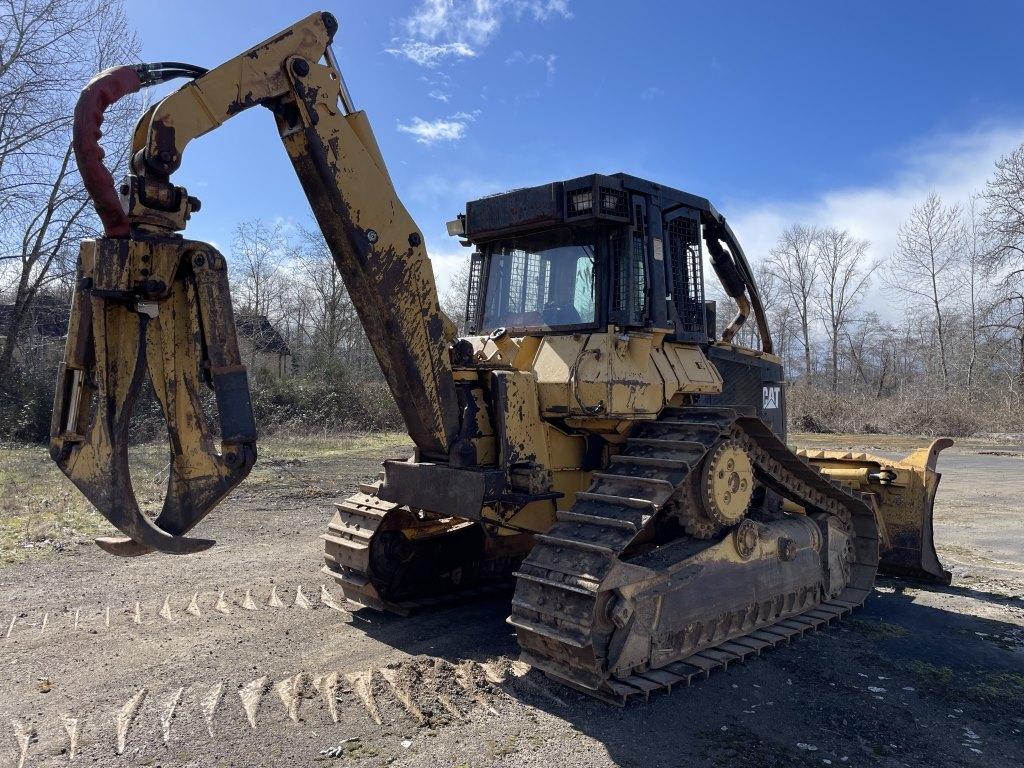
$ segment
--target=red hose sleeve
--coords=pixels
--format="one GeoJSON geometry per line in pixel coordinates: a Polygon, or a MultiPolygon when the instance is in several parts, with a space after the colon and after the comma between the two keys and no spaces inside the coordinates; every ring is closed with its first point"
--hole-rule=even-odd
{"type": "Polygon", "coordinates": [[[129,233],[129,220],[121,204],[112,175],[103,163],[104,151],[100,143],[104,112],[112,104],[124,96],[140,90],[141,82],[137,71],[132,66],[122,66],[105,70],[94,77],[83,89],[75,108],[72,140],[76,161],[86,190],[89,194],[104,228],[105,235],[111,237],[127,237],[129,233]]]}

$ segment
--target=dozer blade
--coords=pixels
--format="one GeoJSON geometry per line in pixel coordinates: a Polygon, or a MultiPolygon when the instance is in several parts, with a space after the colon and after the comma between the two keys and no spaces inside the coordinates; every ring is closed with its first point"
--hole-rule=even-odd
{"type": "Polygon", "coordinates": [[[941,475],[935,469],[939,453],[954,444],[950,438],[939,438],[928,447],[919,449],[896,461],[869,454],[834,451],[802,450],[797,452],[835,480],[871,496],[875,504],[881,538],[880,571],[895,576],[945,584],[951,583],[951,573],[942,567],[935,549],[933,526],[933,508],[936,492],[941,475]]]}
{"type": "Polygon", "coordinates": [[[247,475],[255,460],[255,433],[244,366],[240,366],[222,257],[205,244],[179,240],[100,240],[83,242],[79,268],[79,288],[74,295],[65,358],[58,381],[51,430],[50,454],[64,473],[124,536],[96,539],[101,548],[119,556],[135,556],[154,551],[181,555],[208,549],[215,541],[184,536],[247,475]],[[142,512],[135,497],[128,462],[129,426],[131,415],[147,370],[168,427],[170,458],[167,491],[160,514],[153,521],[142,512]],[[220,420],[222,452],[218,454],[199,398],[204,377],[215,389],[220,420]],[[158,275],[166,279],[137,282],[131,277],[145,263],[145,275],[158,275]]]}

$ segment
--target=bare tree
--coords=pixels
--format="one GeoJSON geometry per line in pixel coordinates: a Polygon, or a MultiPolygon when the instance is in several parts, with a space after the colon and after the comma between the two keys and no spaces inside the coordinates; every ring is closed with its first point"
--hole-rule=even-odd
{"type": "MultiPolygon", "coordinates": [[[[55,280],[66,278],[73,268],[78,240],[95,232],[96,221],[75,164],[71,146],[71,125],[77,90],[68,83],[83,85],[94,73],[114,64],[137,61],[138,45],[119,0],[0,0],[0,257],[0,275],[13,286],[9,294],[14,306],[2,331],[5,338],[0,354],[0,380],[10,373],[15,350],[36,296],[55,280]]],[[[130,98],[109,111],[105,124],[107,154],[113,164],[123,163],[128,149],[129,129],[138,103],[130,98]]]]}
{"type": "Polygon", "coordinates": [[[1007,346],[1013,348],[1007,357],[1013,361],[1011,365],[1003,365],[1008,370],[1013,370],[1010,380],[1011,385],[1016,385],[1019,393],[1024,394],[1024,284],[1024,280],[1018,275],[1016,279],[1005,279],[1000,286],[997,298],[993,301],[989,320],[982,326],[1003,336],[1009,336],[1007,346]]]}
{"type": "Polygon", "coordinates": [[[812,352],[810,328],[817,274],[816,249],[819,231],[816,227],[799,224],[793,224],[780,235],[777,245],[771,250],[768,262],[780,283],[782,294],[790,303],[798,321],[804,354],[804,371],[806,379],[810,381],[813,369],[811,356],[812,352]]]}
{"type": "Polygon", "coordinates": [[[964,244],[959,278],[962,309],[967,329],[969,350],[965,385],[969,393],[974,387],[979,357],[979,345],[982,323],[984,293],[991,271],[988,265],[991,252],[990,238],[978,195],[972,195],[965,211],[964,234],[964,244]]]}
{"type": "Polygon", "coordinates": [[[852,237],[848,231],[828,226],[820,232],[817,241],[815,256],[821,281],[814,298],[828,337],[830,353],[830,384],[833,392],[838,391],[839,374],[840,340],[853,317],[853,313],[862,300],[872,274],[878,267],[877,263],[868,263],[866,257],[870,245],[868,241],[852,237]]]}
{"type": "Polygon", "coordinates": [[[354,339],[364,334],[359,321],[333,257],[318,229],[301,225],[298,229],[298,241],[293,250],[295,266],[301,282],[311,330],[309,337],[313,362],[322,364],[338,358],[340,354],[350,352],[349,347],[358,346],[354,339]]]}
{"type": "Polygon", "coordinates": [[[232,296],[242,314],[271,317],[274,310],[280,307],[282,283],[281,268],[286,256],[287,244],[281,223],[277,222],[269,225],[260,219],[254,219],[236,224],[233,238],[231,268],[233,281],[232,296]]]}
{"type": "Polygon", "coordinates": [[[890,324],[883,322],[875,312],[868,312],[844,325],[842,332],[846,345],[846,353],[861,385],[872,393],[876,399],[885,395],[896,371],[898,352],[898,331],[890,324]]]}
{"type": "Polygon", "coordinates": [[[906,299],[912,308],[925,306],[931,315],[938,352],[943,388],[948,389],[950,378],[948,357],[947,316],[955,289],[955,272],[963,242],[960,206],[946,206],[937,194],[933,193],[912,210],[908,218],[899,229],[896,250],[885,274],[885,282],[892,291],[906,299]]]}
{"type": "Polygon", "coordinates": [[[1024,301],[1021,287],[1024,282],[1024,143],[996,162],[993,176],[980,196],[984,204],[983,219],[988,242],[985,251],[987,265],[1001,278],[996,290],[997,296],[993,308],[994,319],[987,327],[1012,332],[1017,348],[1015,373],[1010,379],[1024,392],[1024,301]]]}
{"type": "Polygon", "coordinates": [[[466,333],[466,319],[467,301],[470,279],[470,260],[467,256],[453,274],[450,283],[441,296],[440,302],[442,310],[454,321],[460,334],[466,333]]]}
{"type": "Polygon", "coordinates": [[[1024,143],[996,162],[994,175],[987,183],[981,197],[984,203],[984,223],[993,245],[988,252],[990,260],[995,265],[1009,268],[1018,273],[1024,270],[1024,143]]]}

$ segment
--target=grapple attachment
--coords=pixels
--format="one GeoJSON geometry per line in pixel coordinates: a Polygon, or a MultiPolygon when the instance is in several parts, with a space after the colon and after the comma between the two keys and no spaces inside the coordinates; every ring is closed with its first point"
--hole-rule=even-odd
{"type": "Polygon", "coordinates": [[[871,497],[875,503],[881,539],[880,571],[897,576],[947,584],[951,582],[951,574],[942,567],[935,550],[933,530],[933,505],[941,474],[935,471],[938,453],[954,444],[949,438],[941,438],[899,460],[892,460],[865,453],[833,451],[801,450],[797,452],[832,478],[871,497]]]}
{"type": "Polygon", "coordinates": [[[184,535],[248,474],[256,459],[256,434],[246,374],[238,353],[224,258],[208,244],[174,237],[143,237],[133,238],[101,238],[82,242],[64,360],[59,373],[51,425],[50,454],[64,473],[126,538],[100,538],[97,543],[111,553],[129,557],[153,551],[181,554],[204,550],[215,542],[184,535]],[[140,510],[132,486],[128,462],[129,422],[147,371],[167,424],[171,455],[166,496],[160,513],[153,521],[140,510]],[[219,420],[221,451],[217,453],[200,397],[204,383],[214,390],[219,420]]]}

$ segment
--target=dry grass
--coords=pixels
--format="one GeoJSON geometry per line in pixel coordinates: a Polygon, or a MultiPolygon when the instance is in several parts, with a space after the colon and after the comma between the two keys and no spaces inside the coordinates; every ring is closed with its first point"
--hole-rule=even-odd
{"type": "Polygon", "coordinates": [[[0,561],[9,564],[43,552],[72,548],[79,540],[112,532],[112,528],[60,472],[51,460],[44,446],[34,445],[2,444],[0,448],[0,561]]]}
{"type": "MultiPolygon", "coordinates": [[[[45,446],[3,442],[0,446],[0,566],[45,554],[70,550],[99,536],[117,532],[99,515],[50,459],[45,446]]],[[[408,455],[411,444],[405,434],[391,432],[369,434],[345,434],[329,437],[268,438],[259,444],[260,459],[249,477],[239,489],[240,493],[273,487],[300,488],[317,482],[315,478],[307,478],[301,467],[304,463],[343,462],[349,459],[385,458],[408,455]]],[[[167,452],[163,444],[150,443],[134,447],[130,452],[133,482],[140,508],[155,511],[162,504],[166,480],[167,452]]]]}

